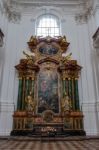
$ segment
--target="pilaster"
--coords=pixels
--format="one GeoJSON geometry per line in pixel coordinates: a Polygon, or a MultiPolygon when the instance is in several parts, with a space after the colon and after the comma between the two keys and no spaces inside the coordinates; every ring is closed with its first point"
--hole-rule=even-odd
{"type": "Polygon", "coordinates": [[[10,132],[12,128],[12,124],[13,123],[12,120],[13,122],[12,117],[14,110],[14,104],[12,103],[7,102],[9,103],[6,102],[0,102],[0,136],[7,135],[7,136],[10,135],[10,132]]]}

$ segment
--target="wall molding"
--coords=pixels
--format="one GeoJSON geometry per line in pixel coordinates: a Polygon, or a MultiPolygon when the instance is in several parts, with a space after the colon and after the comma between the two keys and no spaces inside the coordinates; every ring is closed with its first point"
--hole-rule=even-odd
{"type": "Polygon", "coordinates": [[[5,102],[0,102],[0,112],[14,112],[15,108],[15,107],[14,103],[8,102],[9,103],[5,102]]]}
{"type": "Polygon", "coordinates": [[[95,103],[82,103],[82,108],[83,112],[96,112],[97,111],[96,106],[97,108],[97,102],[93,102],[95,103]]]}

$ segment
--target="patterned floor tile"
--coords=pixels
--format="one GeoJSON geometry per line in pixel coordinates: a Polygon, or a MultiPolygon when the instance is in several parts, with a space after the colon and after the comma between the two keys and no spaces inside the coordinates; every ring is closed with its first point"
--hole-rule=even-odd
{"type": "Polygon", "coordinates": [[[72,141],[17,141],[13,140],[9,139],[11,140],[0,140],[0,150],[99,150],[99,139],[90,140],[86,140],[72,141]]]}

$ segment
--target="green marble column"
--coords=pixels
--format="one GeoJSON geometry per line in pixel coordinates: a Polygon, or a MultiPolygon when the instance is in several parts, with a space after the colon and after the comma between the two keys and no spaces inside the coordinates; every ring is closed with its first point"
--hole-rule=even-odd
{"type": "Polygon", "coordinates": [[[72,78],[69,78],[68,81],[68,92],[69,94],[68,95],[71,101],[72,109],[73,110],[74,110],[74,106],[73,95],[73,91],[72,78]]]}
{"type": "Polygon", "coordinates": [[[75,110],[75,89],[74,91],[75,87],[74,85],[75,81],[72,77],[72,99],[71,97],[72,103],[72,109],[75,110]]]}
{"type": "Polygon", "coordinates": [[[19,77],[19,81],[18,94],[18,99],[17,106],[17,110],[21,110],[22,108],[22,84],[23,80],[22,82],[22,77],[19,77]]]}
{"type": "Polygon", "coordinates": [[[80,110],[79,105],[79,100],[78,87],[78,79],[75,78],[75,108],[76,110],[80,110]]]}
{"type": "Polygon", "coordinates": [[[72,81],[70,77],[68,80],[68,85],[69,97],[72,98],[72,81]]]}
{"type": "Polygon", "coordinates": [[[63,89],[63,98],[65,95],[65,91],[66,93],[65,88],[65,79],[62,80],[63,87],[62,85],[63,89]]]}
{"type": "Polygon", "coordinates": [[[22,91],[22,110],[26,109],[25,108],[25,77],[23,77],[23,78],[22,91]]]}
{"type": "Polygon", "coordinates": [[[32,82],[31,78],[29,78],[28,89],[28,95],[29,95],[31,91],[32,93],[32,82]]]}
{"type": "Polygon", "coordinates": [[[26,110],[25,109],[26,102],[25,102],[27,97],[29,94],[29,77],[24,77],[23,84],[23,90],[22,103],[22,110],[26,110]]]}
{"type": "Polygon", "coordinates": [[[31,88],[32,96],[34,99],[34,78],[32,78],[31,81],[31,88]]]}
{"type": "Polygon", "coordinates": [[[25,96],[26,98],[29,94],[29,77],[26,77],[26,81],[25,88],[25,96]]]}
{"type": "Polygon", "coordinates": [[[69,83],[67,78],[66,80],[66,92],[68,96],[69,94],[69,83]]]}

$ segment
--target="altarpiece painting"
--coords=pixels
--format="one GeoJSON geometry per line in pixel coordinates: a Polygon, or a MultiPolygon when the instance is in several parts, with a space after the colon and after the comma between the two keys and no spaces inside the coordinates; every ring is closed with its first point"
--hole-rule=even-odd
{"type": "Polygon", "coordinates": [[[51,110],[55,113],[59,113],[59,98],[58,83],[58,75],[56,71],[52,69],[49,70],[45,68],[43,70],[42,68],[42,72],[41,70],[38,77],[38,113],[41,113],[46,110],[51,110]]]}

